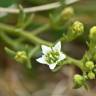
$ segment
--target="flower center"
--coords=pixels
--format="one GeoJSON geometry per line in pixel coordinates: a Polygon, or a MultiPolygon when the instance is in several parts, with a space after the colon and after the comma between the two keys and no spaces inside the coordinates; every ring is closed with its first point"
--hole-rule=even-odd
{"type": "Polygon", "coordinates": [[[56,63],[57,59],[58,61],[59,56],[59,52],[55,51],[50,51],[52,52],[47,53],[46,57],[46,61],[50,64],[56,63]]]}

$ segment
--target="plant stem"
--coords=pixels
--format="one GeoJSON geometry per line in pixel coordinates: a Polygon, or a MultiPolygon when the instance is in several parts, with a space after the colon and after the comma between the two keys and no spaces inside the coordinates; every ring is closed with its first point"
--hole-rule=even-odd
{"type": "Polygon", "coordinates": [[[21,29],[17,29],[11,26],[4,24],[0,23],[0,29],[4,31],[2,32],[5,32],[13,35],[17,35],[25,38],[31,42],[35,44],[44,44],[50,46],[52,45],[52,43],[41,39],[36,36],[32,34],[29,33],[31,32],[20,30],[21,29]]]}
{"type": "Polygon", "coordinates": [[[51,71],[55,72],[59,70],[65,65],[70,65],[68,64],[73,65],[74,65],[81,69],[83,72],[84,67],[81,61],[82,60],[78,60],[68,56],[67,57],[66,61],[65,59],[61,62],[60,63],[59,65],[58,63],[59,66],[53,70],[51,71]]]}
{"type": "Polygon", "coordinates": [[[32,31],[32,34],[37,35],[44,32],[50,28],[50,25],[48,24],[46,24],[36,30],[32,31]]]}
{"type": "Polygon", "coordinates": [[[25,23],[24,21],[24,25],[23,23],[22,29],[24,29],[29,26],[32,22],[35,16],[35,14],[31,14],[27,19],[25,23]]]}
{"type": "Polygon", "coordinates": [[[37,46],[32,49],[29,54],[29,58],[33,58],[31,57],[39,50],[40,46],[37,45],[37,46]]]}
{"type": "Polygon", "coordinates": [[[15,41],[10,39],[7,35],[2,32],[1,31],[0,36],[1,40],[7,44],[7,45],[12,47],[15,46],[16,42],[15,41]]]}
{"type": "MultiPolygon", "coordinates": [[[[32,35],[37,35],[41,33],[46,32],[46,29],[47,31],[50,27],[50,25],[48,24],[46,24],[40,27],[35,30],[34,29],[31,33],[30,31],[30,35],[32,32],[32,35]]],[[[20,43],[21,42],[25,40],[25,38],[21,38],[21,37],[17,39],[20,43]]],[[[23,26],[22,29],[24,29],[23,26]]]]}
{"type": "Polygon", "coordinates": [[[14,40],[8,36],[6,36],[8,35],[3,33],[5,32],[1,32],[0,37],[0,38],[2,41],[3,42],[7,44],[8,46],[9,48],[9,46],[13,49],[15,50],[24,49],[25,45],[26,44],[22,44],[19,42],[16,41],[18,40],[14,40]]]}
{"type": "Polygon", "coordinates": [[[82,60],[78,60],[71,57],[67,56],[68,62],[68,64],[74,65],[81,69],[83,72],[84,67],[82,62],[80,61],[82,60]]]}

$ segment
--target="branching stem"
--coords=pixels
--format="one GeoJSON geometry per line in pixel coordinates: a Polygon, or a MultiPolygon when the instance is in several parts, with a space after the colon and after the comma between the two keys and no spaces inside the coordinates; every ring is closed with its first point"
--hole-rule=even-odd
{"type": "Polygon", "coordinates": [[[32,34],[30,34],[30,32],[18,29],[15,28],[11,26],[4,24],[0,23],[0,29],[4,31],[2,32],[5,32],[11,34],[15,36],[16,35],[20,36],[28,40],[34,44],[40,44],[38,45],[42,44],[50,46],[52,45],[52,43],[48,41],[41,39],[38,37],[32,34]]]}

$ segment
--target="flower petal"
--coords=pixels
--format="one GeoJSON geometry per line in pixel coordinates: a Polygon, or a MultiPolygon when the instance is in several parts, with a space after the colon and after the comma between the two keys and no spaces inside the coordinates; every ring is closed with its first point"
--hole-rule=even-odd
{"type": "Polygon", "coordinates": [[[50,50],[51,52],[51,48],[47,46],[43,45],[41,46],[43,54],[47,54],[50,50]]]}
{"type": "Polygon", "coordinates": [[[66,55],[61,52],[60,53],[59,60],[57,61],[60,61],[66,58],[66,55]]]}
{"type": "Polygon", "coordinates": [[[47,64],[46,60],[45,62],[45,57],[43,56],[35,60],[38,62],[43,64],[47,64]]]}
{"type": "Polygon", "coordinates": [[[53,48],[53,50],[60,51],[61,49],[61,42],[60,41],[58,42],[57,43],[53,48]]]}
{"type": "Polygon", "coordinates": [[[51,70],[55,68],[56,66],[56,64],[49,64],[49,67],[51,70]]]}

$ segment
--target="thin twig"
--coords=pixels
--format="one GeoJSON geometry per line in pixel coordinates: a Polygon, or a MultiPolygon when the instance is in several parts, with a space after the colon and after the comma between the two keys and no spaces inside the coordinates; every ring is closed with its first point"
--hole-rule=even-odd
{"type": "MultiPolygon", "coordinates": [[[[48,10],[60,7],[60,6],[59,2],[55,2],[57,3],[53,3],[39,6],[36,7],[24,8],[24,12],[27,13],[41,11],[48,10]]],[[[16,12],[16,14],[19,13],[19,9],[13,8],[15,9],[11,8],[6,8],[0,7],[0,12],[4,12],[11,13],[15,14],[16,12]]]]}
{"type": "MultiPolygon", "coordinates": [[[[60,2],[54,2],[56,3],[47,4],[34,7],[26,8],[24,8],[24,12],[27,13],[29,13],[41,11],[49,10],[53,9],[58,8],[61,6],[60,2]]],[[[19,9],[13,8],[6,8],[0,7],[0,12],[10,13],[15,14],[19,13],[21,11],[19,9]]],[[[79,0],[75,0],[75,3],[77,1],[79,0]]],[[[71,4],[74,3],[74,2],[71,2],[71,4]]]]}

